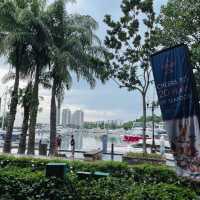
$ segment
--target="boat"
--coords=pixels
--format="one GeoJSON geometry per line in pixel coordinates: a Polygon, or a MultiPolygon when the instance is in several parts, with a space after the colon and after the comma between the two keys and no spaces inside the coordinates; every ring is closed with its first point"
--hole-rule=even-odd
{"type": "Polygon", "coordinates": [[[124,135],[123,137],[123,141],[127,142],[136,143],[137,143],[141,140],[143,140],[143,137],[142,136],[132,135],[124,135]]]}
{"type": "MultiPolygon", "coordinates": [[[[136,143],[142,142],[143,138],[143,128],[141,127],[136,127],[132,129],[126,132],[126,134],[122,135],[121,136],[123,141],[127,142],[136,143]]],[[[158,128],[160,129],[155,129],[154,132],[154,136],[156,140],[159,140],[161,136],[165,136],[166,141],[168,137],[166,131],[163,129],[158,128]]],[[[146,140],[152,140],[152,137],[153,133],[152,128],[146,128],[146,140]]]]}

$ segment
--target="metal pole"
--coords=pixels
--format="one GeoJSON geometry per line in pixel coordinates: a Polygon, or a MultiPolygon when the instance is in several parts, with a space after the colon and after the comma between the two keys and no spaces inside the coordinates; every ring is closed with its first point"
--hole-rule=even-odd
{"type": "Polygon", "coordinates": [[[114,144],[112,142],[111,147],[111,159],[113,162],[114,158],[114,144]]]}

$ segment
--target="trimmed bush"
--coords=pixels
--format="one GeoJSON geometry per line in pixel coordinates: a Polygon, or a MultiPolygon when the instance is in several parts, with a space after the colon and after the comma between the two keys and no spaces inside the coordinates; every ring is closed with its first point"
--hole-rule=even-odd
{"type": "Polygon", "coordinates": [[[17,157],[4,155],[0,155],[0,166],[4,167],[7,166],[14,166],[24,168],[29,167],[33,167],[36,169],[40,170],[44,170],[45,169],[47,164],[51,162],[56,163],[60,162],[65,163],[67,164],[68,168],[73,168],[73,170],[78,171],[92,171],[90,172],[97,171],[105,171],[111,173],[116,176],[120,176],[125,174],[129,174],[130,169],[128,165],[125,163],[120,162],[104,161],[91,162],[75,161],[74,162],[66,160],[60,159],[41,159],[29,157],[17,157]]]}
{"type": "Polygon", "coordinates": [[[178,195],[182,190],[185,197],[185,199],[194,199],[195,196],[200,194],[200,183],[183,178],[177,177],[174,171],[165,166],[148,164],[129,166],[127,164],[119,162],[113,162],[99,161],[94,163],[78,161],[73,162],[64,160],[59,160],[24,158],[16,158],[12,156],[0,156],[0,200],[21,199],[29,200],[36,199],[48,199],[57,200],[64,199],[91,200],[95,199],[100,200],[123,200],[130,199],[135,200],[134,196],[138,193],[138,197],[136,200],[141,199],[160,199],[164,198],[161,193],[169,199],[179,199],[174,196],[177,191],[178,195]],[[72,167],[71,173],[69,174],[66,182],[56,179],[45,179],[44,170],[48,162],[63,162],[67,163],[68,167],[72,167]],[[85,180],[79,180],[76,174],[76,171],[88,171],[92,172],[97,171],[109,172],[111,177],[96,179],[92,178],[85,180]]]}
{"type": "Polygon", "coordinates": [[[126,155],[126,156],[136,158],[148,158],[159,159],[163,159],[163,157],[159,154],[152,153],[148,153],[144,154],[145,153],[140,153],[128,152],[126,155]]]}
{"type": "Polygon", "coordinates": [[[113,177],[109,177],[107,178],[103,178],[95,180],[96,179],[90,180],[86,180],[80,181],[76,180],[75,183],[73,180],[73,182],[76,186],[78,194],[80,194],[80,199],[94,200],[120,200],[126,197],[126,196],[131,190],[131,186],[133,186],[132,180],[128,179],[117,178],[113,177]]]}
{"type": "Polygon", "coordinates": [[[163,184],[159,184],[153,185],[154,184],[148,185],[143,185],[135,186],[130,194],[128,194],[127,199],[128,200],[146,200],[144,199],[153,200],[196,200],[197,198],[196,193],[191,190],[186,188],[175,186],[177,185],[169,184],[165,184],[161,183],[163,184]]]}
{"type": "Polygon", "coordinates": [[[27,182],[25,182],[21,179],[12,179],[9,177],[0,177],[0,199],[7,197],[7,199],[18,200],[39,200],[43,199],[56,200],[75,199],[74,197],[76,193],[67,184],[62,181],[58,179],[53,178],[51,179],[47,179],[43,178],[37,181],[27,182]]]}
{"type": "Polygon", "coordinates": [[[8,177],[12,179],[12,178],[15,179],[20,179],[24,181],[28,181],[32,182],[40,180],[42,178],[44,178],[44,172],[42,171],[33,171],[33,169],[29,168],[21,168],[17,167],[13,166],[15,167],[10,167],[0,168],[0,177],[8,177]]]}

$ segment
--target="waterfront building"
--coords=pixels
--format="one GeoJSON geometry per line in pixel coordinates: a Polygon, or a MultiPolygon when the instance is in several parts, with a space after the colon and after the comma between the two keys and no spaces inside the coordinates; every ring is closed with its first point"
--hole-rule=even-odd
{"type": "Polygon", "coordinates": [[[77,127],[82,127],[84,123],[84,112],[80,110],[78,110],[74,112],[72,116],[72,119],[71,124],[77,127]]]}
{"type": "Polygon", "coordinates": [[[96,122],[97,126],[101,127],[102,128],[108,128],[112,129],[113,128],[117,128],[117,127],[122,125],[122,123],[123,125],[122,120],[118,119],[117,120],[113,120],[99,121],[96,122]]]}
{"type": "Polygon", "coordinates": [[[69,126],[71,123],[71,110],[69,109],[63,109],[62,114],[62,124],[65,128],[65,126],[69,126]]]}
{"type": "Polygon", "coordinates": [[[106,122],[110,125],[112,125],[121,126],[123,124],[122,121],[123,120],[117,119],[115,120],[109,120],[106,122]]]}

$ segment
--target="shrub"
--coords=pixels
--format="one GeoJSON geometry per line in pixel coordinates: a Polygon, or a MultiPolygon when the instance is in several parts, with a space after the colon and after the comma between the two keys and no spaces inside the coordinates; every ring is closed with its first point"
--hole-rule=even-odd
{"type": "Polygon", "coordinates": [[[42,159],[27,157],[19,157],[17,158],[13,156],[1,155],[0,156],[0,166],[4,167],[7,166],[14,166],[23,168],[35,166],[33,167],[39,170],[43,170],[46,168],[46,164],[53,162],[57,163],[60,162],[68,164],[68,168],[72,167],[74,171],[105,171],[117,176],[123,175],[129,173],[129,167],[126,163],[118,162],[106,161],[102,161],[91,163],[92,162],[74,161],[74,162],[66,160],[60,159],[42,159]]]}
{"type": "Polygon", "coordinates": [[[33,171],[31,167],[25,168],[7,165],[0,169],[0,200],[4,199],[8,200],[13,199],[18,200],[25,199],[29,200],[38,199],[61,200],[65,199],[84,200],[119,200],[123,199],[125,200],[129,199],[134,200],[150,199],[178,199],[182,198],[183,200],[187,199],[192,199],[196,196],[195,191],[199,190],[195,182],[190,182],[185,179],[178,178],[173,171],[164,166],[142,165],[131,167],[117,163],[106,162],[90,164],[86,167],[88,163],[80,162],[74,162],[74,167],[78,170],[86,169],[99,171],[100,169],[104,171],[111,170],[113,165],[115,174],[118,166],[121,171],[129,171],[130,175],[126,174],[115,177],[111,176],[106,178],[81,180],[77,177],[76,173],[72,173],[68,174],[66,182],[55,178],[49,179],[45,178],[44,174],[44,170],[35,170],[33,171]],[[196,186],[195,190],[191,187],[195,185],[196,186]],[[177,192],[178,197],[174,196],[177,192]],[[162,197],[166,195],[166,198],[162,197]],[[186,189],[187,187],[191,189],[186,189]],[[180,196],[181,191],[183,191],[180,196]]]}
{"type": "Polygon", "coordinates": [[[132,175],[134,179],[134,181],[141,183],[161,183],[159,182],[168,183],[173,183],[179,181],[179,179],[174,171],[170,169],[166,166],[160,165],[155,166],[155,165],[144,164],[142,165],[135,165],[132,169],[132,175]]]}
{"type": "Polygon", "coordinates": [[[148,153],[147,154],[141,153],[128,152],[126,155],[126,156],[136,158],[146,158],[159,159],[163,159],[163,158],[160,154],[148,153]]]}
{"type": "Polygon", "coordinates": [[[7,199],[24,200],[40,200],[42,199],[57,200],[74,199],[75,192],[73,192],[69,186],[61,180],[53,178],[51,179],[47,179],[43,178],[37,181],[26,183],[28,182],[25,182],[21,179],[13,179],[6,177],[0,177],[0,199],[7,197],[7,199]]]}
{"type": "Polygon", "coordinates": [[[146,199],[151,200],[195,200],[197,199],[197,195],[191,190],[186,188],[175,186],[177,185],[171,184],[166,184],[160,183],[162,184],[158,184],[154,185],[155,184],[147,185],[143,185],[135,186],[132,191],[132,192],[128,194],[127,200],[142,200],[146,199]]]}
{"type": "Polygon", "coordinates": [[[43,178],[44,178],[44,172],[42,171],[32,171],[34,170],[30,168],[26,168],[12,167],[8,167],[8,166],[4,168],[0,168],[0,178],[5,177],[12,179],[23,180],[25,182],[30,182],[30,183],[38,181],[43,178]]]}
{"type": "MultiPolygon", "coordinates": [[[[37,159],[29,157],[23,157],[15,158],[14,156],[10,156],[0,155],[0,188],[3,182],[5,183],[2,190],[6,195],[7,187],[9,191],[12,191],[12,184],[17,188],[21,188],[22,191],[25,187],[28,191],[32,191],[32,187],[30,185],[35,182],[37,187],[38,182],[46,180],[44,176],[44,170],[47,163],[52,162],[65,162],[68,166],[72,168],[75,175],[77,171],[88,171],[92,172],[97,171],[109,172],[113,178],[110,184],[114,181],[113,184],[116,185],[122,185],[127,183],[127,188],[131,188],[129,186],[145,184],[159,184],[163,183],[168,184],[175,184],[180,187],[186,187],[191,189],[200,195],[200,182],[194,182],[194,181],[182,178],[176,176],[175,172],[168,167],[163,165],[142,164],[138,165],[130,166],[125,163],[119,162],[104,161],[92,162],[75,161],[75,162],[65,160],[53,159],[55,160],[47,159],[37,159]],[[122,180],[123,184],[119,184],[122,180]],[[127,182],[123,182],[125,179],[127,182]],[[9,180],[11,183],[10,185],[9,180]]],[[[117,188],[115,194],[106,189],[108,185],[106,185],[109,181],[109,179],[105,181],[105,188],[100,178],[99,182],[93,182],[94,186],[93,189],[98,190],[97,188],[103,188],[102,193],[98,193],[101,197],[105,191],[113,195],[117,198],[117,193],[121,190],[124,191],[124,189],[119,188],[118,192],[117,188]]],[[[75,186],[80,185],[80,180],[74,182],[75,186]]],[[[80,188],[81,191],[87,191],[87,187],[80,188]]],[[[73,179],[73,176],[69,176],[71,180],[77,180],[77,178],[73,179]]],[[[89,182],[82,182],[87,186],[89,182]]]]}
{"type": "Polygon", "coordinates": [[[78,197],[81,199],[94,200],[120,200],[126,197],[127,194],[131,191],[131,187],[133,186],[132,180],[128,179],[112,177],[107,177],[109,178],[103,178],[95,180],[96,179],[84,181],[86,180],[78,181],[77,179],[76,182],[72,181],[75,183],[77,189],[78,195],[79,193],[81,197],[78,197]]]}

